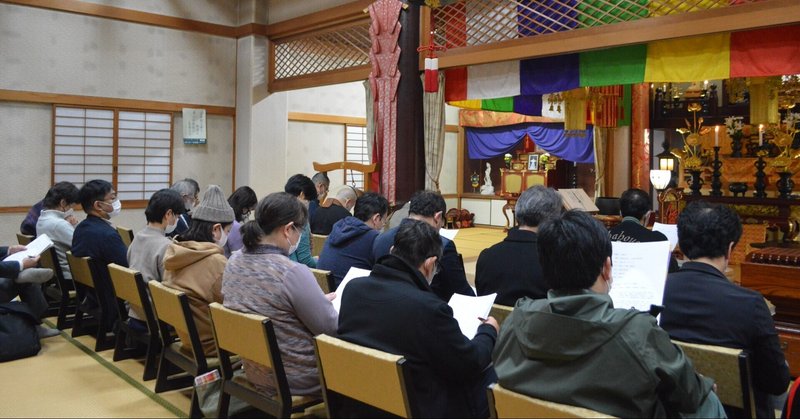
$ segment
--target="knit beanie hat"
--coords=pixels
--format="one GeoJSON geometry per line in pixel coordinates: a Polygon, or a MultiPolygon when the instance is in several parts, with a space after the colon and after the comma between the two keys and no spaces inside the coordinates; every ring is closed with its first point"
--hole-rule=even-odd
{"type": "Polygon", "coordinates": [[[191,214],[193,219],[217,223],[232,223],[235,218],[234,211],[227,201],[220,187],[216,185],[210,185],[204,195],[202,200],[198,206],[194,208],[191,214]]]}

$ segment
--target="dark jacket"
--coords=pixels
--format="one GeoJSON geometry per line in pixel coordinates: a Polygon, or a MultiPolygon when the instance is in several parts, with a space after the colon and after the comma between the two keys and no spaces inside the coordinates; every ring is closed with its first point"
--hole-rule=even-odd
{"type": "Polygon", "coordinates": [[[191,221],[191,215],[188,213],[184,213],[179,216],[175,229],[171,233],[166,235],[168,237],[173,238],[188,231],[191,221]]]}
{"type": "MultiPolygon", "coordinates": [[[[454,293],[470,296],[475,296],[474,292],[467,281],[462,259],[458,253],[454,242],[444,237],[441,237],[443,251],[441,260],[438,261],[441,267],[441,271],[433,278],[430,287],[435,294],[440,297],[443,301],[448,302],[454,293]]],[[[373,250],[376,259],[388,254],[394,243],[394,239],[399,228],[399,226],[387,231],[379,235],[375,240],[373,250]]]]}
{"type": "Polygon", "coordinates": [[[111,324],[117,316],[116,301],[107,267],[108,264],[113,263],[126,267],[128,266],[127,255],[127,249],[116,229],[105,220],[93,215],[89,215],[77,225],[74,232],[71,250],[74,256],[81,257],[87,256],[92,258],[94,264],[92,268],[93,276],[98,293],[102,292],[101,300],[107,318],[111,324]]]}
{"type": "MultiPolygon", "coordinates": [[[[0,263],[0,278],[6,278],[11,280],[16,279],[20,272],[20,264],[16,261],[5,261],[0,263]]],[[[1,260],[8,256],[8,247],[2,246],[0,249],[0,260],[1,260]]],[[[13,281],[10,281],[9,284],[13,283],[13,281]]]]}
{"type": "Polygon", "coordinates": [[[781,394],[786,391],[790,377],[788,368],[771,315],[762,295],[755,291],[732,284],[718,269],[708,264],[699,262],[686,262],[679,272],[668,275],[664,292],[663,304],[665,308],[661,315],[661,325],[673,339],[689,342],[745,349],[750,353],[756,401],[757,417],[774,417],[774,409],[770,406],[767,394],[781,394]]]}
{"type": "Polygon", "coordinates": [[[375,260],[373,253],[373,243],[379,232],[352,215],[335,223],[331,232],[326,241],[317,263],[317,269],[330,270],[337,287],[351,267],[371,270],[375,260]]]}
{"type": "Polygon", "coordinates": [[[697,375],[692,364],[682,351],[672,343],[666,332],[657,326],[656,319],[647,313],[634,310],[615,309],[610,296],[585,290],[572,294],[550,290],[546,299],[520,299],[504,323],[494,353],[495,367],[500,385],[508,389],[537,398],[590,409],[618,417],[655,417],[667,415],[663,403],[668,403],[669,410],[691,413],[696,411],[711,390],[712,382],[697,375]],[[672,391],[659,396],[660,376],[668,377],[673,384],[672,391]]]}
{"type": "MultiPolygon", "coordinates": [[[[610,239],[613,241],[628,242],[649,242],[668,241],[668,238],[662,233],[658,231],[653,231],[641,225],[638,220],[632,217],[626,217],[620,223],[609,230],[610,239]]],[[[670,254],[668,273],[678,272],[679,267],[677,260],[674,255],[670,254]]]]}
{"type": "Polygon", "coordinates": [[[39,217],[43,208],[43,201],[39,201],[31,207],[27,214],[25,218],[22,222],[20,226],[20,232],[23,234],[35,236],[36,234],[36,225],[39,217]]]}
{"type": "Polygon", "coordinates": [[[392,254],[379,259],[370,276],[356,279],[349,283],[342,296],[338,333],[341,339],[405,357],[413,379],[407,382],[412,409],[419,417],[475,417],[476,402],[480,403],[471,391],[482,379],[484,372],[491,364],[491,353],[496,337],[494,327],[484,324],[479,327],[477,335],[470,341],[461,332],[450,307],[431,292],[426,281],[420,272],[392,254]]]}
{"type": "Polygon", "coordinates": [[[475,283],[478,296],[498,293],[495,303],[509,306],[513,306],[519,298],[526,297],[533,299],[546,298],[548,288],[543,279],[537,248],[538,235],[534,232],[515,228],[508,231],[506,239],[482,251],[477,261],[475,283]]]}
{"type": "Polygon", "coordinates": [[[340,205],[333,204],[328,207],[318,207],[310,223],[311,233],[322,235],[328,235],[330,234],[334,224],[340,220],[352,215],[347,209],[340,205]]]}

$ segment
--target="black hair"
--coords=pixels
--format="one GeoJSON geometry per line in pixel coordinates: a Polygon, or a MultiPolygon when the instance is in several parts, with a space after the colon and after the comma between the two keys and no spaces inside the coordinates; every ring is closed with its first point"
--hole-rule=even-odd
{"type": "Polygon", "coordinates": [[[728,247],[732,241],[736,245],[742,236],[742,226],[739,216],[730,207],[720,204],[714,204],[703,201],[695,201],[688,204],[679,215],[677,224],[680,250],[690,259],[695,259],[703,257],[714,258],[727,255],[728,247]]]}
{"type": "Polygon", "coordinates": [[[258,201],[255,193],[249,186],[243,186],[238,188],[232,193],[228,199],[228,202],[234,211],[236,221],[242,222],[245,210],[254,207],[258,201]]]}
{"type": "Polygon", "coordinates": [[[419,267],[428,257],[435,256],[440,260],[442,253],[442,243],[438,230],[426,223],[421,221],[407,218],[402,221],[395,236],[393,246],[391,253],[396,256],[402,259],[414,267],[419,267]]]}
{"type": "Polygon", "coordinates": [[[409,207],[409,214],[413,214],[426,217],[433,217],[438,212],[446,213],[446,202],[440,193],[429,190],[421,190],[423,191],[418,191],[411,197],[409,207]]]}
{"type": "Polygon", "coordinates": [[[72,182],[63,181],[57,183],[49,189],[43,200],[43,207],[49,209],[53,209],[59,206],[62,199],[65,200],[67,205],[70,205],[79,202],[79,190],[72,182]]]}
{"type": "Polygon", "coordinates": [[[220,223],[196,219],[193,218],[187,231],[177,236],[176,240],[182,242],[189,241],[206,242],[215,243],[215,240],[213,236],[213,226],[216,224],[220,224],[223,229],[232,224],[232,222],[226,223],[220,223]]]}
{"type": "Polygon", "coordinates": [[[623,217],[628,216],[640,219],[649,211],[652,209],[652,205],[650,197],[648,193],[640,189],[633,188],[625,191],[621,196],[619,202],[620,212],[623,217]]]}
{"type": "Polygon", "coordinates": [[[258,245],[263,234],[270,234],[276,229],[292,222],[299,229],[305,225],[308,217],[308,210],[296,197],[288,193],[282,192],[270,193],[256,205],[254,220],[249,221],[241,227],[242,238],[244,246],[250,249],[258,245]]]}
{"type": "Polygon", "coordinates": [[[99,179],[94,179],[84,184],[79,191],[79,199],[85,213],[90,214],[93,209],[94,202],[99,201],[103,201],[105,197],[113,188],[112,184],[107,181],[99,179]]]}
{"type": "Polygon", "coordinates": [[[360,220],[365,222],[370,219],[373,215],[378,214],[384,217],[388,212],[388,202],[386,198],[376,193],[368,192],[357,198],[354,210],[354,216],[360,220]]]}
{"type": "Polygon", "coordinates": [[[601,223],[586,213],[578,210],[572,210],[566,212],[559,217],[547,220],[540,225],[538,231],[538,252],[544,281],[549,288],[556,290],[565,290],[574,291],[589,288],[596,282],[598,276],[602,271],[604,263],[612,254],[612,247],[608,232],[601,223]]]}
{"type": "Polygon", "coordinates": [[[145,210],[145,214],[147,222],[154,222],[158,223],[162,222],[164,217],[168,210],[172,210],[173,214],[177,216],[186,212],[183,200],[180,193],[172,189],[161,189],[152,195],[145,210]]]}
{"type": "Polygon", "coordinates": [[[289,178],[285,186],[284,191],[291,194],[297,198],[301,192],[304,194],[304,198],[309,201],[317,200],[317,192],[314,183],[307,176],[300,174],[296,174],[289,178]]]}

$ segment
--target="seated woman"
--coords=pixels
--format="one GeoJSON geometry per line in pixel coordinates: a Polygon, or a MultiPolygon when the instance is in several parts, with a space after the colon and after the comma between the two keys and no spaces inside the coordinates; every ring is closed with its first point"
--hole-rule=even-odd
{"type": "MultiPolygon", "coordinates": [[[[317,200],[317,190],[310,178],[301,174],[296,174],[289,178],[285,186],[285,191],[295,197],[308,209],[310,201],[317,200]]],[[[289,252],[290,259],[305,265],[311,268],[317,268],[317,259],[312,256],[311,241],[310,221],[307,216],[304,225],[297,226],[301,231],[301,238],[299,243],[294,250],[289,252]]]]}
{"type": "MultiPolygon", "coordinates": [[[[215,185],[210,185],[199,205],[192,211],[192,221],[188,230],[177,237],[177,241],[170,244],[165,251],[163,284],[186,293],[205,356],[216,356],[216,347],[211,327],[208,305],[212,302],[222,303],[221,285],[223,273],[227,260],[222,252],[235,217],[233,210],[227,202],[221,189],[215,185]]],[[[191,352],[188,336],[184,336],[178,331],[178,335],[183,343],[182,349],[187,352],[191,352]]]]}
{"type": "Polygon", "coordinates": [[[53,242],[61,269],[65,279],[70,280],[72,279],[65,253],[71,249],[74,230],[77,220],[73,213],[72,206],[78,203],[79,199],[78,188],[70,182],[59,182],[49,189],[43,201],[43,209],[36,223],[36,235],[46,234],[53,242]]]}
{"type": "Polygon", "coordinates": [[[227,242],[224,248],[225,256],[228,257],[235,251],[241,249],[243,246],[240,229],[251,212],[255,207],[258,201],[256,194],[249,186],[241,186],[228,198],[228,202],[234,210],[235,219],[227,242]]]}
{"type": "MultiPolygon", "coordinates": [[[[260,201],[255,210],[255,219],[246,223],[242,228],[244,248],[232,255],[225,270],[222,287],[225,307],[245,313],[254,313],[266,316],[272,320],[292,396],[319,395],[321,390],[312,338],[319,334],[336,335],[338,315],[331,303],[334,294],[323,294],[313,275],[305,265],[290,260],[288,256],[298,245],[303,227],[307,221],[307,209],[298,199],[287,193],[272,193],[260,201]]],[[[274,394],[274,378],[268,369],[245,359],[244,366],[247,378],[260,391],[269,395],[274,394]]]]}

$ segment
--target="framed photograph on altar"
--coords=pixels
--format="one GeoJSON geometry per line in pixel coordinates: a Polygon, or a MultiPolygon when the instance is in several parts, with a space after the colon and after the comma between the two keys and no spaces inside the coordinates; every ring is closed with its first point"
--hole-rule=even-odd
{"type": "Polygon", "coordinates": [[[539,169],[539,154],[529,154],[528,157],[528,164],[527,169],[530,171],[538,171],[539,169]]]}

